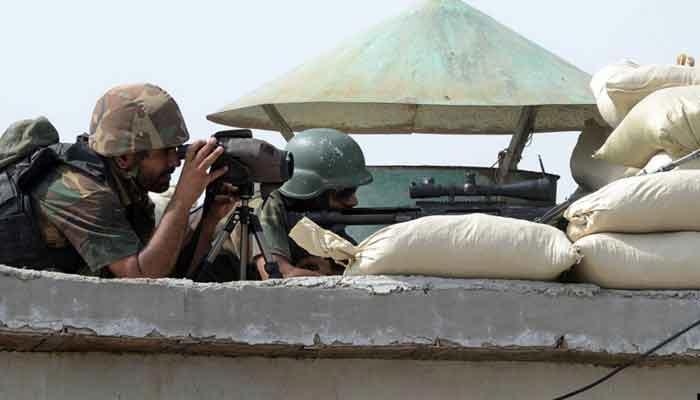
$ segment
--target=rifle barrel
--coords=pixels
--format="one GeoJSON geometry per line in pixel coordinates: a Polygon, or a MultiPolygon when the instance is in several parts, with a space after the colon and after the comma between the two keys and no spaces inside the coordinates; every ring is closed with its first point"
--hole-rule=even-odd
{"type": "Polygon", "coordinates": [[[463,215],[475,213],[482,213],[521,219],[532,220],[539,216],[550,207],[506,206],[499,207],[495,206],[460,205],[446,206],[425,208],[356,208],[339,211],[315,211],[290,213],[290,225],[296,224],[302,217],[306,217],[323,227],[362,225],[389,225],[404,222],[431,215],[463,215]]]}

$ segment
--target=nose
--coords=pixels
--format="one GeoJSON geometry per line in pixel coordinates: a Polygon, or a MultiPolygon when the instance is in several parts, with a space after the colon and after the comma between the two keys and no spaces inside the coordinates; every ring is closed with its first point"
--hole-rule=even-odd
{"type": "Polygon", "coordinates": [[[358,200],[356,194],[353,193],[352,195],[347,198],[344,202],[346,207],[348,208],[352,208],[358,205],[358,200]]]}
{"type": "Polygon", "coordinates": [[[181,161],[179,158],[175,147],[173,147],[168,149],[168,163],[169,167],[173,168],[177,168],[181,165],[181,161]]]}

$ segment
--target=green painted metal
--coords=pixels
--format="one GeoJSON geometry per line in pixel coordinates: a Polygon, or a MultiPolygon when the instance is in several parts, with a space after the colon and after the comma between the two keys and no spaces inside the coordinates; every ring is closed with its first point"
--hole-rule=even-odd
{"type": "Polygon", "coordinates": [[[271,120],[261,106],[273,104],[294,131],[316,127],[331,127],[351,133],[412,133],[511,134],[516,126],[523,106],[537,106],[537,117],[533,127],[535,132],[579,130],[585,120],[598,114],[589,87],[590,76],[562,59],[459,0],[428,0],[419,7],[382,23],[365,33],[350,39],[335,49],[305,64],[208,117],[211,121],[237,127],[276,130],[280,127],[271,120]]]}
{"type": "MultiPolygon", "coordinates": [[[[409,197],[409,189],[411,182],[419,182],[422,178],[433,177],[436,183],[447,185],[464,185],[468,173],[475,174],[477,185],[489,185],[496,184],[497,169],[484,167],[456,166],[370,166],[368,167],[374,178],[372,183],[358,188],[357,195],[359,202],[358,207],[415,207],[417,202],[409,197]]],[[[543,177],[541,172],[519,170],[510,172],[506,183],[514,183],[527,181],[543,177]]],[[[379,226],[351,226],[346,229],[358,242],[382,227],[379,226]]],[[[514,204],[528,204],[528,201],[494,196],[492,200],[502,200],[514,204]]],[[[545,174],[555,181],[560,177],[550,174],[545,174]]],[[[448,198],[439,198],[435,201],[446,201],[448,198]]]]}

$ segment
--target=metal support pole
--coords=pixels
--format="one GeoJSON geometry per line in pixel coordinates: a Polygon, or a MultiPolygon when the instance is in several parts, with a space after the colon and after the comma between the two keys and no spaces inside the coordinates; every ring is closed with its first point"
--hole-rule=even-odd
{"type": "Polygon", "coordinates": [[[276,106],[271,104],[265,104],[261,106],[265,112],[272,121],[277,125],[282,135],[286,141],[290,141],[294,136],[294,132],[280,113],[276,106]]]}
{"type": "Polygon", "coordinates": [[[522,108],[517,126],[504,156],[498,166],[497,183],[505,183],[507,177],[510,171],[516,169],[529,136],[533,132],[536,109],[532,106],[526,106],[522,108]]]}

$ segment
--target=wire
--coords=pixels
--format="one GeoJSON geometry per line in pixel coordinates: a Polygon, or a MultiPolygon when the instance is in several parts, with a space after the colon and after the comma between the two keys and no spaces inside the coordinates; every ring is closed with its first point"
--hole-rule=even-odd
{"type": "Polygon", "coordinates": [[[635,359],[615,369],[601,378],[592,383],[581,388],[555,398],[553,400],[562,400],[570,398],[593,388],[609,379],[623,370],[638,363],[656,351],[684,334],[694,328],[700,325],[700,319],[682,330],[673,335],[635,359]]]}

